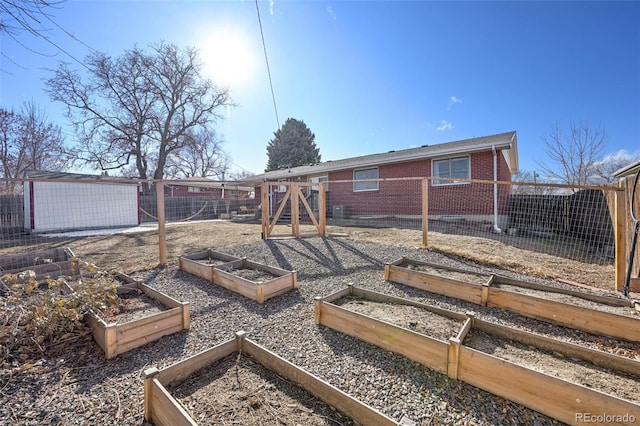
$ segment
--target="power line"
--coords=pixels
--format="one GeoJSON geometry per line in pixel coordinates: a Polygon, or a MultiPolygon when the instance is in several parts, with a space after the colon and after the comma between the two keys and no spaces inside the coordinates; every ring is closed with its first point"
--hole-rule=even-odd
{"type": "Polygon", "coordinates": [[[258,0],[255,0],[256,7],[257,13],[260,29],[265,59],[268,75],[269,82],[272,96],[273,103],[277,124],[278,130],[280,127],[278,114],[275,96],[272,81],[268,59],[265,41],[263,31],[260,15],[258,4],[258,0]]]}

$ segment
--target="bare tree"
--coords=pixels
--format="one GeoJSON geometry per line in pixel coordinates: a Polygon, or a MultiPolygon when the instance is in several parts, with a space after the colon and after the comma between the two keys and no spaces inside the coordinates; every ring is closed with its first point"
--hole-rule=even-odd
{"type": "Polygon", "coordinates": [[[51,1],[47,0],[0,0],[0,16],[2,16],[2,20],[0,20],[0,33],[4,33],[10,35],[15,40],[20,33],[27,32],[36,36],[40,36],[44,30],[42,26],[43,17],[49,19],[49,10],[65,2],[66,0],[51,1]]]}
{"type": "Polygon", "coordinates": [[[67,170],[70,164],[70,160],[66,154],[60,128],[49,122],[44,112],[31,101],[23,105],[20,114],[0,108],[0,172],[4,181],[4,191],[11,193],[15,190],[13,179],[22,177],[25,171],[31,169],[60,171],[67,170]]]}
{"type": "Polygon", "coordinates": [[[201,130],[194,133],[190,133],[185,136],[186,144],[182,149],[174,151],[167,159],[166,172],[167,176],[173,178],[204,177],[214,177],[219,179],[223,179],[226,172],[229,168],[230,161],[227,155],[222,148],[222,140],[217,137],[215,131],[211,130],[201,130]]]}
{"type": "Polygon", "coordinates": [[[630,164],[640,161],[640,157],[636,155],[633,155],[626,151],[623,150],[616,153],[609,154],[602,159],[594,164],[594,175],[593,180],[599,183],[607,185],[617,182],[617,179],[614,175],[615,172],[630,164]]]}
{"type": "Polygon", "coordinates": [[[75,127],[80,140],[75,152],[78,157],[102,170],[123,170],[134,164],[140,179],[163,179],[169,156],[180,151],[192,142],[191,134],[201,129],[209,129],[221,116],[219,110],[230,103],[228,90],[219,88],[200,74],[201,67],[196,49],[191,48],[181,49],[171,44],[160,43],[150,47],[150,53],[135,47],[115,59],[103,53],[94,53],[86,59],[90,77],[85,83],[77,71],[71,70],[67,63],[61,63],[52,78],[47,81],[48,92],[52,100],[63,102],[67,107],[67,115],[75,127]]]}
{"type": "Polygon", "coordinates": [[[557,123],[551,127],[549,132],[543,136],[546,147],[546,152],[551,162],[550,164],[544,163],[539,164],[542,171],[551,179],[564,184],[575,186],[581,186],[590,184],[595,173],[595,163],[606,145],[606,133],[603,127],[592,127],[589,123],[581,122],[577,123],[573,122],[569,129],[568,134],[565,134],[557,123]]]}
{"type": "MultiPolygon", "coordinates": [[[[6,35],[28,51],[41,55],[48,56],[53,56],[37,51],[30,47],[28,42],[25,41],[20,37],[25,33],[36,38],[41,38],[50,42],[48,34],[49,30],[43,25],[43,21],[47,20],[56,25],[51,16],[51,10],[56,8],[67,0],[0,0],[0,35],[6,35]]],[[[6,55],[4,51],[0,50],[0,55],[10,62],[22,68],[22,66],[14,61],[10,56],[6,55]]],[[[2,66],[0,70],[7,72],[2,66]]]]}

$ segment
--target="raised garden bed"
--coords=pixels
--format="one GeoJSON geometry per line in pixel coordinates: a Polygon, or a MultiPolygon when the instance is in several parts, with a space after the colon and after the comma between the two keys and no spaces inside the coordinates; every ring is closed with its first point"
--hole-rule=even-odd
{"type": "MultiPolygon", "coordinates": [[[[74,276],[79,273],[79,269],[73,253],[69,248],[56,248],[52,249],[37,250],[24,253],[10,254],[0,256],[0,277],[6,274],[18,275],[22,272],[29,270],[34,271],[35,275],[34,280],[39,281],[48,278],[54,279],[63,276],[74,276]]],[[[24,280],[18,277],[18,281],[24,280]]]]}
{"type": "MultiPolygon", "coordinates": [[[[236,337],[161,370],[154,368],[147,369],[144,373],[144,418],[158,425],[197,425],[196,420],[209,424],[220,424],[226,416],[233,415],[238,407],[244,407],[247,411],[256,413],[260,406],[268,403],[273,415],[293,419],[292,409],[302,416],[294,423],[301,424],[314,424],[311,409],[305,406],[311,402],[306,398],[305,405],[287,399],[266,401],[258,398],[258,391],[270,386],[277,386],[271,381],[252,390],[237,391],[241,380],[247,379],[248,372],[239,367],[245,357],[251,360],[246,366],[258,366],[266,369],[279,378],[295,383],[297,386],[360,424],[371,425],[394,425],[398,424],[386,416],[356,400],[338,389],[246,338],[244,332],[237,332],[236,337]],[[217,398],[207,398],[209,403],[207,408],[194,399],[194,392],[206,393],[215,378],[221,379],[220,384],[213,389],[209,389],[217,398]],[[229,376],[230,369],[231,384],[235,384],[236,389],[223,379],[229,376]],[[285,404],[279,411],[270,404],[285,404]],[[224,399],[220,399],[221,394],[229,394],[224,399]],[[206,412],[196,412],[204,408],[206,412]]],[[[257,423],[254,417],[253,421],[243,413],[244,417],[235,417],[231,418],[243,424],[257,423]]],[[[272,395],[286,396],[272,391],[272,395]]],[[[280,423],[272,420],[272,424],[280,423]]]]}
{"type": "Polygon", "coordinates": [[[188,329],[190,325],[190,311],[188,302],[181,302],[153,289],[141,282],[136,281],[125,275],[118,275],[119,279],[126,283],[117,288],[118,294],[122,301],[121,313],[112,317],[103,318],[98,314],[92,312],[86,315],[86,320],[92,331],[95,340],[103,350],[107,359],[111,358],[130,350],[159,339],[164,336],[188,329]]]}
{"type": "Polygon", "coordinates": [[[290,271],[251,261],[245,258],[239,258],[215,251],[209,250],[179,257],[179,265],[180,269],[206,279],[229,290],[234,291],[244,296],[261,303],[273,297],[283,294],[297,286],[297,271],[290,271]]]}
{"type": "Polygon", "coordinates": [[[368,342],[421,363],[431,369],[508,399],[570,424],[584,423],[587,416],[621,424],[631,424],[640,419],[640,399],[637,395],[637,384],[640,377],[640,361],[626,358],[480,320],[471,314],[463,315],[424,304],[350,286],[329,296],[315,298],[315,317],[317,323],[368,342]],[[406,311],[405,324],[397,325],[400,309],[407,307],[419,308],[428,313],[433,331],[418,332],[408,328],[421,319],[414,313],[406,311]],[[451,327],[451,320],[462,323],[446,341],[431,335],[451,327]],[[359,304],[378,305],[375,309],[371,307],[356,309],[372,311],[377,318],[347,308],[359,304]],[[579,364],[582,377],[566,376],[565,370],[572,369],[579,364]],[[522,353],[508,349],[516,346],[522,353]]]}
{"type": "Polygon", "coordinates": [[[497,275],[478,273],[461,269],[442,266],[403,257],[396,261],[385,265],[384,279],[431,292],[471,302],[479,305],[504,309],[529,317],[595,334],[613,337],[635,342],[640,342],[640,317],[637,310],[637,302],[615,297],[597,295],[558,287],[554,287],[531,283],[497,275]],[[545,296],[554,293],[553,299],[545,296]]]}

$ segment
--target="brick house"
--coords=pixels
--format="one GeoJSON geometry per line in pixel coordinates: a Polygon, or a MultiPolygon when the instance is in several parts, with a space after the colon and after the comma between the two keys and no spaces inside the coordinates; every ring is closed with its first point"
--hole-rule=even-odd
{"type": "MultiPolygon", "coordinates": [[[[467,180],[500,181],[511,181],[511,176],[518,171],[517,137],[516,131],[493,135],[362,156],[272,171],[250,177],[252,181],[267,181],[330,182],[327,197],[330,203],[327,215],[333,214],[332,206],[344,206],[350,217],[369,215],[379,212],[406,217],[420,216],[420,186],[398,178],[414,178],[429,177],[429,217],[441,215],[475,216],[475,220],[488,220],[497,228],[506,222],[510,186],[473,182],[467,180]],[[451,209],[451,205],[456,205],[455,212],[451,209]]],[[[279,190],[271,195],[275,201],[270,208],[277,204],[279,190]]],[[[307,194],[314,203],[312,186],[307,194]]],[[[260,199],[260,188],[256,186],[256,199],[260,199]]]]}

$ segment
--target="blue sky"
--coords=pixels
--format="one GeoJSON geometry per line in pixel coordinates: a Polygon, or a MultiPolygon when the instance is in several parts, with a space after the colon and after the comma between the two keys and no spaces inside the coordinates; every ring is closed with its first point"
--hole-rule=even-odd
{"type": "MultiPolygon", "coordinates": [[[[546,159],[543,136],[556,121],[563,129],[580,120],[607,129],[606,155],[624,150],[640,157],[640,2],[344,1],[258,1],[280,124],[290,117],[305,121],[315,135],[323,161],[488,135],[514,130],[518,133],[520,169],[534,171],[546,159]]],[[[278,127],[271,97],[255,1],[68,0],[51,13],[56,25],[44,20],[50,40],[81,62],[92,48],[117,56],[135,45],[144,46],[161,41],[198,48],[205,64],[204,73],[218,83],[229,87],[235,106],[216,127],[236,168],[260,174],[267,164],[266,146],[278,127]]],[[[3,34],[0,45],[0,106],[17,109],[31,98],[45,110],[49,119],[64,128],[69,141],[73,141],[61,104],[52,103],[44,92],[44,81],[60,61],[69,61],[76,70],[82,66],[51,44],[23,33],[18,40],[30,49],[25,49],[3,34]]]]}

